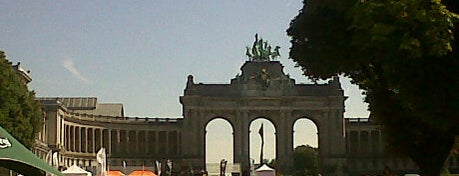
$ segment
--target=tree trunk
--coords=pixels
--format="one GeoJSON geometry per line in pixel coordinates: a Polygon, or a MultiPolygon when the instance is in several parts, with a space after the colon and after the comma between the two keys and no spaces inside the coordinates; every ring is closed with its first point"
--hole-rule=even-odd
{"type": "Polygon", "coordinates": [[[440,176],[440,174],[445,162],[449,155],[455,139],[453,133],[443,132],[435,132],[431,130],[427,130],[423,132],[430,134],[426,138],[421,141],[417,141],[418,146],[413,148],[409,155],[418,166],[420,171],[420,176],[440,176]]]}

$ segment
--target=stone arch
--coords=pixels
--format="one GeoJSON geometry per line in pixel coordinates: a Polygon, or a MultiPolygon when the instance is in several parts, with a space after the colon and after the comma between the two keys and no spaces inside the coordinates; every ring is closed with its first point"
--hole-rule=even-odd
{"type": "Polygon", "coordinates": [[[324,120],[322,120],[315,115],[301,115],[303,116],[298,116],[294,117],[291,121],[288,122],[291,122],[291,126],[293,127],[295,123],[299,120],[304,119],[310,120],[316,127],[319,134],[319,132],[323,127],[323,123],[325,122],[321,122],[324,120]]]}
{"type": "MultiPolygon", "coordinates": [[[[209,114],[209,117],[211,118],[205,118],[207,119],[203,122],[205,122],[203,126],[203,127],[207,127],[209,123],[213,121],[213,120],[220,119],[224,120],[229,123],[232,129],[234,130],[234,118],[231,118],[231,116],[216,115],[212,113],[213,114],[209,114]]],[[[206,130],[205,128],[202,129],[206,130]]]]}
{"type": "MultiPolygon", "coordinates": [[[[299,131],[295,130],[295,126],[296,127],[300,125],[304,125],[303,124],[299,124],[301,120],[302,121],[305,120],[306,122],[304,123],[309,123],[309,122],[313,125],[315,130],[316,130],[314,135],[315,135],[317,139],[315,139],[317,143],[317,148],[318,146],[319,134],[319,129],[317,123],[309,118],[305,117],[301,118],[297,118],[297,119],[293,121],[292,127],[293,133],[293,148],[294,150],[297,145],[298,147],[298,144],[295,144],[295,143],[297,139],[297,134],[298,136],[303,135],[299,131]]],[[[303,127],[299,127],[300,129],[303,127]]],[[[313,146],[312,143],[311,146],[313,146]]]]}
{"type": "MultiPolygon", "coordinates": [[[[287,121],[291,124],[292,130],[295,122],[299,119],[306,118],[312,121],[316,125],[318,138],[318,157],[319,167],[322,172],[326,174],[331,174],[336,171],[337,167],[343,167],[346,163],[345,155],[346,149],[344,138],[344,127],[342,114],[340,110],[332,109],[323,109],[325,110],[303,111],[293,111],[291,118],[292,119],[287,121]],[[329,168],[333,168],[333,170],[328,170],[329,168]]],[[[292,149],[292,153],[288,154],[291,156],[293,153],[292,149]]]]}
{"type": "MultiPolygon", "coordinates": [[[[250,159],[254,159],[256,164],[257,163],[261,162],[260,161],[259,153],[252,153],[253,149],[252,147],[257,145],[260,142],[258,137],[255,137],[255,139],[252,139],[253,136],[259,136],[259,129],[261,128],[261,124],[256,124],[256,121],[263,120],[268,121],[268,124],[261,122],[264,126],[264,150],[264,158],[262,159],[270,159],[268,158],[267,158],[269,154],[269,150],[265,150],[269,148],[270,144],[274,144],[274,160],[276,157],[277,148],[276,131],[277,131],[275,122],[272,117],[266,116],[261,116],[253,115],[250,119],[249,125],[248,125],[249,144],[248,143],[249,149],[249,155],[250,159]],[[272,140],[274,140],[273,143],[269,142],[270,140],[270,134],[272,133],[266,130],[272,127],[269,126],[272,125],[273,129],[274,136],[272,140]]],[[[259,147],[254,147],[257,148],[259,147]]]]}
{"type": "MultiPolygon", "coordinates": [[[[208,161],[207,160],[207,156],[209,155],[209,151],[207,149],[209,148],[208,137],[209,133],[208,129],[212,122],[214,122],[218,120],[222,120],[225,123],[229,125],[231,138],[231,143],[232,149],[231,147],[232,159],[227,161],[234,163],[234,124],[227,118],[223,116],[215,116],[213,117],[208,119],[205,124],[203,129],[204,129],[205,132],[204,133],[205,141],[204,139],[205,145],[205,151],[204,151],[206,159],[205,162],[208,163],[210,162],[208,161]]],[[[226,157],[225,159],[227,159],[226,157]]]]}

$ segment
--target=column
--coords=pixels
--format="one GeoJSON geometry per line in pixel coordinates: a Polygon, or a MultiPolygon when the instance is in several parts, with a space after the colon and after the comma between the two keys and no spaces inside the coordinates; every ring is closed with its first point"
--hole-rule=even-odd
{"type": "Polygon", "coordinates": [[[160,144],[159,139],[159,131],[155,131],[155,141],[156,139],[154,146],[155,144],[155,155],[159,153],[160,152],[158,152],[160,147],[159,146],[159,142],[160,144]]]}
{"type": "Polygon", "coordinates": [[[77,137],[76,141],[77,139],[76,144],[76,150],[74,151],[79,152],[81,152],[81,134],[82,136],[81,131],[81,127],[77,126],[76,129],[76,137],[77,135],[76,139],[77,137]]]}
{"type": "Polygon", "coordinates": [[[140,153],[139,148],[139,131],[136,130],[135,133],[135,138],[136,142],[135,143],[136,147],[135,148],[135,153],[140,153]]]}
{"type": "Polygon", "coordinates": [[[383,144],[382,138],[382,134],[381,130],[378,130],[379,139],[379,143],[380,147],[379,148],[379,152],[382,153],[384,152],[385,144],[383,144]]]}
{"type": "Polygon", "coordinates": [[[65,125],[65,138],[64,142],[65,150],[68,151],[69,151],[70,148],[68,147],[70,146],[69,143],[69,137],[70,133],[69,135],[70,130],[68,125],[65,125]]]}
{"type": "Polygon", "coordinates": [[[108,149],[107,153],[108,153],[110,157],[112,153],[112,136],[111,138],[112,132],[111,132],[112,130],[111,129],[107,129],[108,135],[107,134],[108,138],[109,139],[105,139],[108,140],[108,146],[106,146],[108,149]]]}
{"type": "Polygon", "coordinates": [[[120,143],[121,136],[119,135],[121,135],[120,132],[121,134],[120,130],[115,130],[116,132],[117,143],[116,148],[117,153],[120,153],[121,144],[120,143]]]}
{"type": "Polygon", "coordinates": [[[351,139],[350,132],[346,132],[346,140],[347,138],[346,143],[346,153],[349,154],[351,153],[352,149],[351,150],[352,144],[351,139]]]}
{"type": "Polygon", "coordinates": [[[176,153],[179,157],[180,153],[180,145],[181,147],[180,142],[180,134],[178,130],[176,133],[176,153]]]}
{"type": "Polygon", "coordinates": [[[92,145],[90,147],[92,148],[90,148],[92,151],[92,153],[97,153],[96,149],[95,130],[97,128],[91,128],[88,130],[92,131],[91,134],[91,139],[92,145]]]}
{"type": "Polygon", "coordinates": [[[237,119],[236,121],[230,122],[234,124],[233,134],[234,144],[233,143],[234,162],[239,163],[241,163],[241,169],[246,172],[249,168],[250,157],[249,154],[249,122],[249,118],[247,110],[241,110],[243,111],[238,111],[237,110],[235,119],[237,119]]]}
{"type": "MultiPolygon", "coordinates": [[[[293,165],[293,160],[292,162],[293,155],[293,124],[286,120],[281,120],[277,122],[275,132],[276,130],[275,138],[276,136],[276,157],[278,160],[279,165],[279,169],[283,172],[287,172],[291,170],[292,169],[288,167],[293,165]]],[[[290,119],[289,115],[285,111],[281,111],[280,114],[280,119],[290,119]]]]}
{"type": "MultiPolygon", "coordinates": [[[[108,140],[104,138],[104,129],[101,128],[99,129],[100,133],[100,147],[102,147],[107,148],[104,146],[104,141],[108,140]]],[[[106,148],[106,152],[108,153],[107,150],[106,148]]]]}
{"type": "Polygon", "coordinates": [[[368,153],[372,153],[373,151],[372,139],[371,130],[368,132],[368,147],[369,145],[368,149],[368,153]]]}
{"type": "Polygon", "coordinates": [[[148,154],[149,152],[149,146],[148,148],[149,144],[149,132],[147,129],[145,132],[144,130],[145,136],[145,153],[148,154]]]}
{"type": "Polygon", "coordinates": [[[170,152],[169,151],[169,145],[170,147],[169,140],[169,136],[170,132],[168,131],[165,132],[166,136],[166,143],[165,141],[166,145],[165,150],[166,156],[169,156],[170,152]]]}
{"type": "Polygon", "coordinates": [[[88,153],[88,143],[89,145],[88,138],[88,128],[86,127],[82,129],[84,129],[84,134],[85,132],[84,138],[82,140],[82,145],[84,145],[84,150],[85,148],[84,152],[87,153],[88,153]]]}
{"type": "Polygon", "coordinates": [[[73,131],[72,135],[72,139],[70,140],[74,141],[72,143],[72,147],[71,145],[72,149],[71,149],[74,153],[76,150],[76,133],[75,135],[76,129],[75,128],[77,127],[73,126],[72,127],[72,131],[73,131]]]}
{"type": "Polygon", "coordinates": [[[361,130],[358,130],[357,133],[358,134],[357,137],[358,137],[357,142],[358,143],[357,150],[358,148],[357,153],[361,153],[362,152],[361,143],[361,130]]]}

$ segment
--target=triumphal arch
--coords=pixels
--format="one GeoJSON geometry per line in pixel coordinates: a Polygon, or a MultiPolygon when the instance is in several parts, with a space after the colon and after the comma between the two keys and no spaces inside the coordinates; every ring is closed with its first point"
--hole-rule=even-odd
{"type": "Polygon", "coordinates": [[[182,145],[181,149],[183,158],[195,164],[205,166],[205,131],[207,123],[216,118],[226,119],[231,125],[233,129],[233,139],[234,163],[241,163],[243,170],[249,167],[249,127],[251,122],[258,118],[265,118],[272,122],[276,130],[276,160],[281,171],[287,171],[291,169],[293,160],[293,128],[295,121],[301,118],[308,118],[316,124],[318,131],[319,157],[320,166],[323,171],[333,167],[332,172],[341,172],[342,168],[346,162],[346,153],[344,121],[343,114],[345,97],[341,88],[338,78],[334,78],[326,84],[297,84],[289,75],[284,73],[282,64],[275,60],[278,55],[279,46],[272,51],[270,46],[257,36],[252,48],[247,47],[247,55],[249,60],[245,62],[241,68],[241,73],[231,80],[229,84],[211,84],[195,83],[193,77],[189,74],[184,94],[180,98],[183,108],[182,145]]]}

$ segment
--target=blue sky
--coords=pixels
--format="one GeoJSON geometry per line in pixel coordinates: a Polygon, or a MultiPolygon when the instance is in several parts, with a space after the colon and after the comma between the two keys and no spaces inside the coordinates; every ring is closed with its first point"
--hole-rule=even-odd
{"type": "MultiPolygon", "coordinates": [[[[188,74],[194,75],[195,82],[212,83],[229,83],[230,79],[240,72],[240,68],[247,59],[245,55],[245,47],[251,45],[256,33],[271,44],[281,46],[281,63],[285,66],[284,72],[289,74],[300,83],[308,82],[294,62],[288,59],[289,39],[285,32],[290,22],[298,13],[302,6],[301,1],[289,0],[268,0],[264,1],[246,0],[227,1],[219,0],[180,0],[128,1],[91,1],[87,0],[71,1],[35,1],[8,0],[0,2],[2,13],[0,17],[0,49],[6,52],[8,59],[14,62],[20,62],[25,69],[30,70],[33,80],[29,87],[37,92],[37,96],[95,96],[101,102],[123,103],[127,116],[150,117],[181,116],[179,97],[183,92],[188,74]]],[[[345,117],[367,117],[366,105],[362,103],[362,97],[357,87],[350,84],[348,80],[342,80],[342,86],[347,96],[345,117]]]]}

